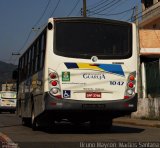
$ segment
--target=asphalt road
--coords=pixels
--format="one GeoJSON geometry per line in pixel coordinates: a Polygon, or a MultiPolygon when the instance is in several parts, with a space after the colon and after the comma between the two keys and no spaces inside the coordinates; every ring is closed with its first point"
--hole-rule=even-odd
{"type": "Polygon", "coordinates": [[[72,148],[83,147],[81,148],[90,147],[94,147],[105,148],[110,146],[111,147],[124,147],[142,147],[146,146],[146,144],[151,147],[152,145],[150,144],[154,144],[154,147],[160,147],[160,128],[148,127],[142,127],[132,125],[114,124],[110,132],[106,132],[99,130],[91,129],[88,123],[78,126],[74,126],[69,123],[57,123],[54,130],[48,129],[39,129],[39,131],[34,131],[29,127],[23,126],[22,127],[20,118],[15,115],[16,114],[12,114],[2,113],[4,114],[0,114],[0,133],[2,133],[6,135],[21,147],[24,148],[42,148],[40,147],[47,148],[68,148],[72,148]]]}

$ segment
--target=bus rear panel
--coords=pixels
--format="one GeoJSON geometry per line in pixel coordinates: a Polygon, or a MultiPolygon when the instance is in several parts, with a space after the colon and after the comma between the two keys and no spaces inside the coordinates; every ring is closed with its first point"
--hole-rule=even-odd
{"type": "Polygon", "coordinates": [[[137,63],[136,38],[136,32],[134,24],[114,21],[102,21],[98,19],[93,21],[92,19],[49,19],[49,25],[53,25],[53,29],[48,29],[48,38],[51,34],[53,37],[53,43],[51,47],[52,50],[46,55],[47,63],[45,71],[47,71],[46,76],[48,79],[45,90],[46,93],[45,98],[45,111],[56,112],[57,118],[61,115],[63,119],[68,115],[68,118],[84,118],[89,120],[97,115],[98,116],[102,116],[108,118],[113,118],[129,114],[137,109],[137,91],[136,87],[137,75],[137,63]]]}

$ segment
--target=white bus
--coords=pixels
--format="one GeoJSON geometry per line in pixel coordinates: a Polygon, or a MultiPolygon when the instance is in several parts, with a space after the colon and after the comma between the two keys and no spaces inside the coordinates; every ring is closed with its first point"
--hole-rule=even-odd
{"type": "Polygon", "coordinates": [[[16,96],[16,92],[14,91],[0,91],[0,112],[6,112],[15,113],[16,109],[17,100],[16,96]]]}
{"type": "Polygon", "coordinates": [[[128,115],[137,110],[137,52],[136,29],[135,24],[131,23],[105,19],[95,18],[50,18],[46,27],[32,43],[19,60],[18,73],[18,115],[21,117],[24,124],[31,122],[33,130],[35,129],[43,124],[48,123],[48,126],[58,121],[65,119],[69,120],[70,122],[77,123],[89,122],[94,126],[109,128],[112,124],[112,119],[121,116],[128,115]]]}

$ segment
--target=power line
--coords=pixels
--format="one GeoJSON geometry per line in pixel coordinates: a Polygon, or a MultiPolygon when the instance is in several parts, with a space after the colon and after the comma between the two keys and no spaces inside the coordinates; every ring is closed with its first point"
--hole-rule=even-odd
{"type": "MultiPolygon", "coordinates": [[[[21,51],[25,46],[29,39],[32,32],[32,30],[31,30],[28,35],[24,43],[20,49],[19,51],[18,49],[19,54],[21,51]]],[[[14,65],[17,60],[17,57],[14,62],[14,65]]]]}
{"type": "Polygon", "coordinates": [[[105,0],[101,0],[98,2],[94,2],[96,3],[90,4],[88,5],[88,9],[90,7],[94,7],[100,3],[104,1],[107,1],[105,0]]]}
{"type": "Polygon", "coordinates": [[[78,4],[80,1],[81,0],[77,0],[76,4],[75,5],[68,15],[66,16],[70,16],[76,8],[78,4]]]}
{"type": "MultiPolygon", "coordinates": [[[[48,0],[48,2],[42,14],[34,25],[34,27],[37,26],[37,25],[41,20],[45,14],[48,8],[51,1],[52,0],[48,0]]],[[[28,35],[24,43],[20,49],[17,51],[19,52],[24,48],[28,41],[32,32],[32,30],[31,30],[28,35]]],[[[12,56],[12,54],[9,60],[10,61],[12,56]]]]}
{"type": "MultiPolygon", "coordinates": [[[[46,12],[47,9],[51,1],[52,0],[48,0],[48,2],[42,14],[35,24],[34,27],[40,22],[46,12]]],[[[18,52],[20,52],[25,46],[29,39],[32,32],[32,30],[31,30],[28,35],[23,45],[18,52]]]]}
{"type": "MultiPolygon", "coordinates": [[[[141,11],[138,14],[136,14],[137,15],[137,19],[134,19],[134,21],[140,18],[141,18],[147,14],[143,14],[143,12],[145,12],[146,10],[141,11]],[[140,17],[139,14],[141,14],[140,17]],[[143,15],[142,14],[143,14],[143,15]],[[139,16],[139,17],[138,16],[139,16]]],[[[154,9],[146,13],[150,13],[155,10],[154,9]]],[[[128,21],[131,20],[132,18],[130,18],[125,21],[128,21]]],[[[159,8],[160,6],[158,6],[159,8]]],[[[159,13],[160,14],[160,13],[159,13]]]]}
{"type": "Polygon", "coordinates": [[[94,9],[104,4],[105,2],[106,4],[106,0],[101,0],[101,1],[94,5],[97,5],[92,7],[90,9],[89,7],[91,6],[88,7],[90,11],[91,10],[94,9]]]}
{"type": "MultiPolygon", "coordinates": [[[[134,9],[135,5],[134,1],[132,1],[131,2],[128,0],[126,2],[126,3],[129,2],[130,2],[130,6],[131,5],[133,5],[132,15],[130,13],[126,13],[119,18],[119,20],[121,20],[125,17],[129,15],[131,15],[131,16],[134,15],[134,9]],[[132,4],[131,3],[132,2],[132,4]]],[[[123,4],[124,4],[124,3],[123,2],[123,4]]]]}
{"type": "Polygon", "coordinates": [[[28,41],[30,36],[32,32],[32,30],[31,30],[28,35],[23,45],[18,52],[20,52],[25,46],[28,41]]]}
{"type": "MultiPolygon", "coordinates": [[[[136,14],[137,18],[134,19],[133,21],[136,21],[137,19],[142,18],[145,14],[142,15],[142,14],[144,11],[139,12],[138,14],[136,14]],[[141,14],[140,16],[138,17],[139,14],[141,14]]],[[[132,21],[132,18],[134,18],[133,13],[132,15],[131,18],[128,19],[126,21],[128,21],[131,20],[132,21]]],[[[133,12],[134,13],[134,12],[133,12]]]]}
{"type": "Polygon", "coordinates": [[[107,3],[101,7],[93,10],[91,9],[89,9],[90,12],[94,12],[93,13],[100,10],[113,3],[115,0],[110,1],[109,3],[107,3]],[[92,10],[93,11],[91,11],[91,10],[92,10]]]}
{"type": "Polygon", "coordinates": [[[133,8],[127,9],[127,10],[115,13],[108,13],[114,11],[116,8],[125,3],[130,0],[122,0],[124,1],[120,1],[122,2],[118,4],[119,5],[113,6],[113,8],[109,11],[105,12],[107,13],[96,14],[101,16],[105,15],[103,16],[109,16],[120,15],[125,13],[125,15],[127,11],[128,12],[132,10],[133,10],[133,8]]]}
{"type": "Polygon", "coordinates": [[[55,7],[50,16],[51,18],[53,16],[55,12],[59,5],[60,1],[61,0],[58,0],[58,1],[55,7]]]}
{"type": "Polygon", "coordinates": [[[132,8],[128,9],[127,10],[116,13],[110,14],[96,14],[99,15],[111,16],[114,15],[119,15],[130,11],[134,9],[132,8]]]}
{"type": "Polygon", "coordinates": [[[115,10],[116,8],[125,3],[126,1],[128,1],[128,0],[123,0],[123,1],[121,1],[121,3],[118,4],[118,5],[112,8],[113,8],[105,13],[109,13],[115,10]],[[124,2],[123,2],[124,1],[124,2]]]}
{"type": "Polygon", "coordinates": [[[38,23],[40,22],[47,10],[51,1],[52,0],[48,0],[48,2],[42,14],[35,24],[34,27],[37,26],[38,23]]]}
{"type": "Polygon", "coordinates": [[[112,7],[117,4],[121,1],[123,0],[119,0],[114,3],[112,3],[116,0],[114,0],[112,1],[106,5],[105,6],[105,7],[106,8],[102,7],[105,8],[100,10],[99,8],[99,11],[97,11],[98,9],[94,11],[92,11],[90,12],[92,16],[93,15],[98,14],[106,10],[107,9],[112,7]],[[110,6],[108,6],[109,4],[110,6]],[[112,5],[110,5],[110,4],[111,4],[112,5]],[[107,6],[109,7],[106,7],[107,6]]]}
{"type": "MultiPolygon", "coordinates": [[[[126,16],[130,15],[130,13],[126,13],[128,14],[125,14],[121,17],[118,19],[121,20],[126,16]]],[[[132,13],[131,18],[133,18],[135,6],[134,6],[132,10],[132,13]]]]}
{"type": "MultiPolygon", "coordinates": [[[[37,21],[34,26],[36,26],[40,21],[44,15],[51,1],[52,0],[49,0],[45,8],[43,13],[39,19],[37,21]]],[[[28,35],[24,43],[20,49],[20,50],[17,51],[20,52],[21,52],[23,48],[24,48],[28,41],[31,35],[32,31],[33,30],[31,30],[28,35]]],[[[57,4],[55,8],[52,12],[51,16],[54,14],[60,2],[60,0],[57,2],[57,4]]],[[[17,59],[16,57],[15,62],[17,59]]]]}

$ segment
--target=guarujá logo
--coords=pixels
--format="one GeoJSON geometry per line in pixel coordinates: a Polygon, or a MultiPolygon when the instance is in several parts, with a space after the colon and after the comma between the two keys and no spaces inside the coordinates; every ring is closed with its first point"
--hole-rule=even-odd
{"type": "Polygon", "coordinates": [[[62,72],[62,81],[70,81],[70,72],[64,71],[66,72],[62,72]]]}

